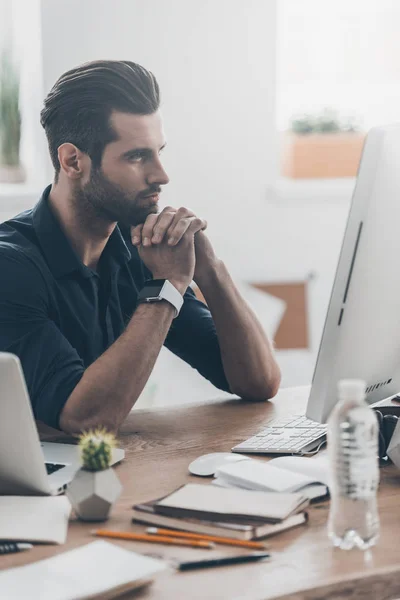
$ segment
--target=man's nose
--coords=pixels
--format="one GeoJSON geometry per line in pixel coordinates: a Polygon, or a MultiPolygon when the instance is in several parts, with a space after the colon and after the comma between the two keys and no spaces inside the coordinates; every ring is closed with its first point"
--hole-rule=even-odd
{"type": "Polygon", "coordinates": [[[151,170],[148,174],[147,178],[147,182],[149,185],[154,184],[165,185],[169,183],[169,178],[160,160],[157,160],[153,165],[151,170]]]}

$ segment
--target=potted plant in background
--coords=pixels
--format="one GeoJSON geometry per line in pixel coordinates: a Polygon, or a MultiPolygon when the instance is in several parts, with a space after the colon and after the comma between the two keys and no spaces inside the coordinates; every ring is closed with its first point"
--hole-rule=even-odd
{"type": "Polygon", "coordinates": [[[21,115],[19,105],[19,73],[12,59],[12,52],[8,49],[4,49],[1,56],[0,63],[0,181],[10,183],[19,183],[25,181],[25,172],[20,162],[21,115]]]}
{"type": "Polygon", "coordinates": [[[282,174],[287,177],[294,178],[323,178],[356,177],[365,138],[365,134],[360,131],[355,119],[340,119],[337,113],[330,109],[325,109],[320,115],[311,115],[307,114],[292,118],[290,125],[290,131],[285,134],[282,158],[282,174]]]}
{"type": "Polygon", "coordinates": [[[78,517],[83,520],[90,521],[102,521],[108,518],[111,507],[121,493],[122,486],[114,470],[110,467],[112,451],[116,444],[115,436],[104,429],[97,429],[82,434],[79,439],[79,444],[82,466],[77,472],[67,489],[67,495],[78,517]]]}

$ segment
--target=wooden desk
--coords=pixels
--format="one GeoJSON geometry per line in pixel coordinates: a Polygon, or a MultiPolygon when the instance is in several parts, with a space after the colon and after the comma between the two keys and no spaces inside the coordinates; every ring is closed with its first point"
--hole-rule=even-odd
{"type": "MultiPolygon", "coordinates": [[[[326,534],[326,526],[329,504],[323,503],[311,508],[309,524],[283,533],[266,541],[273,555],[269,562],[218,568],[184,573],[169,571],[163,574],[150,587],[123,597],[126,598],[183,600],[204,598],[237,600],[254,599],[307,600],[335,599],[358,600],[391,600],[400,597],[400,567],[398,557],[400,530],[400,471],[390,466],[381,469],[381,482],[379,496],[379,509],[381,520],[381,537],[377,546],[368,554],[357,551],[346,552],[332,548],[326,534]]],[[[205,405],[132,412],[121,431],[120,441],[126,452],[126,460],[116,468],[124,487],[123,493],[106,526],[110,529],[143,531],[143,527],[130,525],[130,505],[165,495],[185,482],[200,480],[188,474],[187,467],[190,461],[202,454],[215,451],[226,451],[258,430],[271,416],[304,410],[308,388],[294,388],[281,391],[276,399],[269,403],[249,403],[234,400],[217,402],[205,405]]],[[[0,557],[0,568],[22,565],[71,549],[95,539],[89,534],[94,525],[71,521],[67,544],[63,546],[42,546],[25,553],[0,557]]],[[[240,553],[242,549],[219,546],[211,551],[111,540],[123,547],[142,553],[156,553],[168,558],[186,559],[240,553]]],[[[54,440],[54,436],[47,435],[46,439],[54,440]]]]}

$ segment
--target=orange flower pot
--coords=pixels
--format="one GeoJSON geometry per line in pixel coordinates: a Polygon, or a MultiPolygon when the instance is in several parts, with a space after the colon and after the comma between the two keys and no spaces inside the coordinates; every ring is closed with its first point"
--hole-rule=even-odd
{"type": "Polygon", "coordinates": [[[282,160],[282,175],[291,178],[327,178],[356,177],[366,134],[356,133],[314,133],[301,135],[299,134],[287,133],[284,137],[282,160]]]}

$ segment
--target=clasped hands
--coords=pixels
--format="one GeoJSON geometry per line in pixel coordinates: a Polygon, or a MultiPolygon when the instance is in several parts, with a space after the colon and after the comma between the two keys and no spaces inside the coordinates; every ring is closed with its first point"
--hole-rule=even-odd
{"type": "Polygon", "coordinates": [[[199,231],[207,229],[207,221],[198,217],[191,211],[184,207],[177,209],[167,206],[158,214],[150,214],[144,223],[131,228],[131,236],[133,245],[138,246],[142,245],[147,247],[165,242],[170,246],[176,246],[181,240],[186,233],[192,233],[193,235],[199,231]]]}
{"type": "Polygon", "coordinates": [[[183,294],[193,279],[198,283],[216,259],[213,249],[208,239],[203,233],[207,226],[207,221],[196,216],[192,211],[184,207],[177,209],[167,206],[158,214],[149,214],[144,223],[131,228],[131,234],[132,244],[137,247],[140,257],[155,279],[169,279],[183,294]]]}

